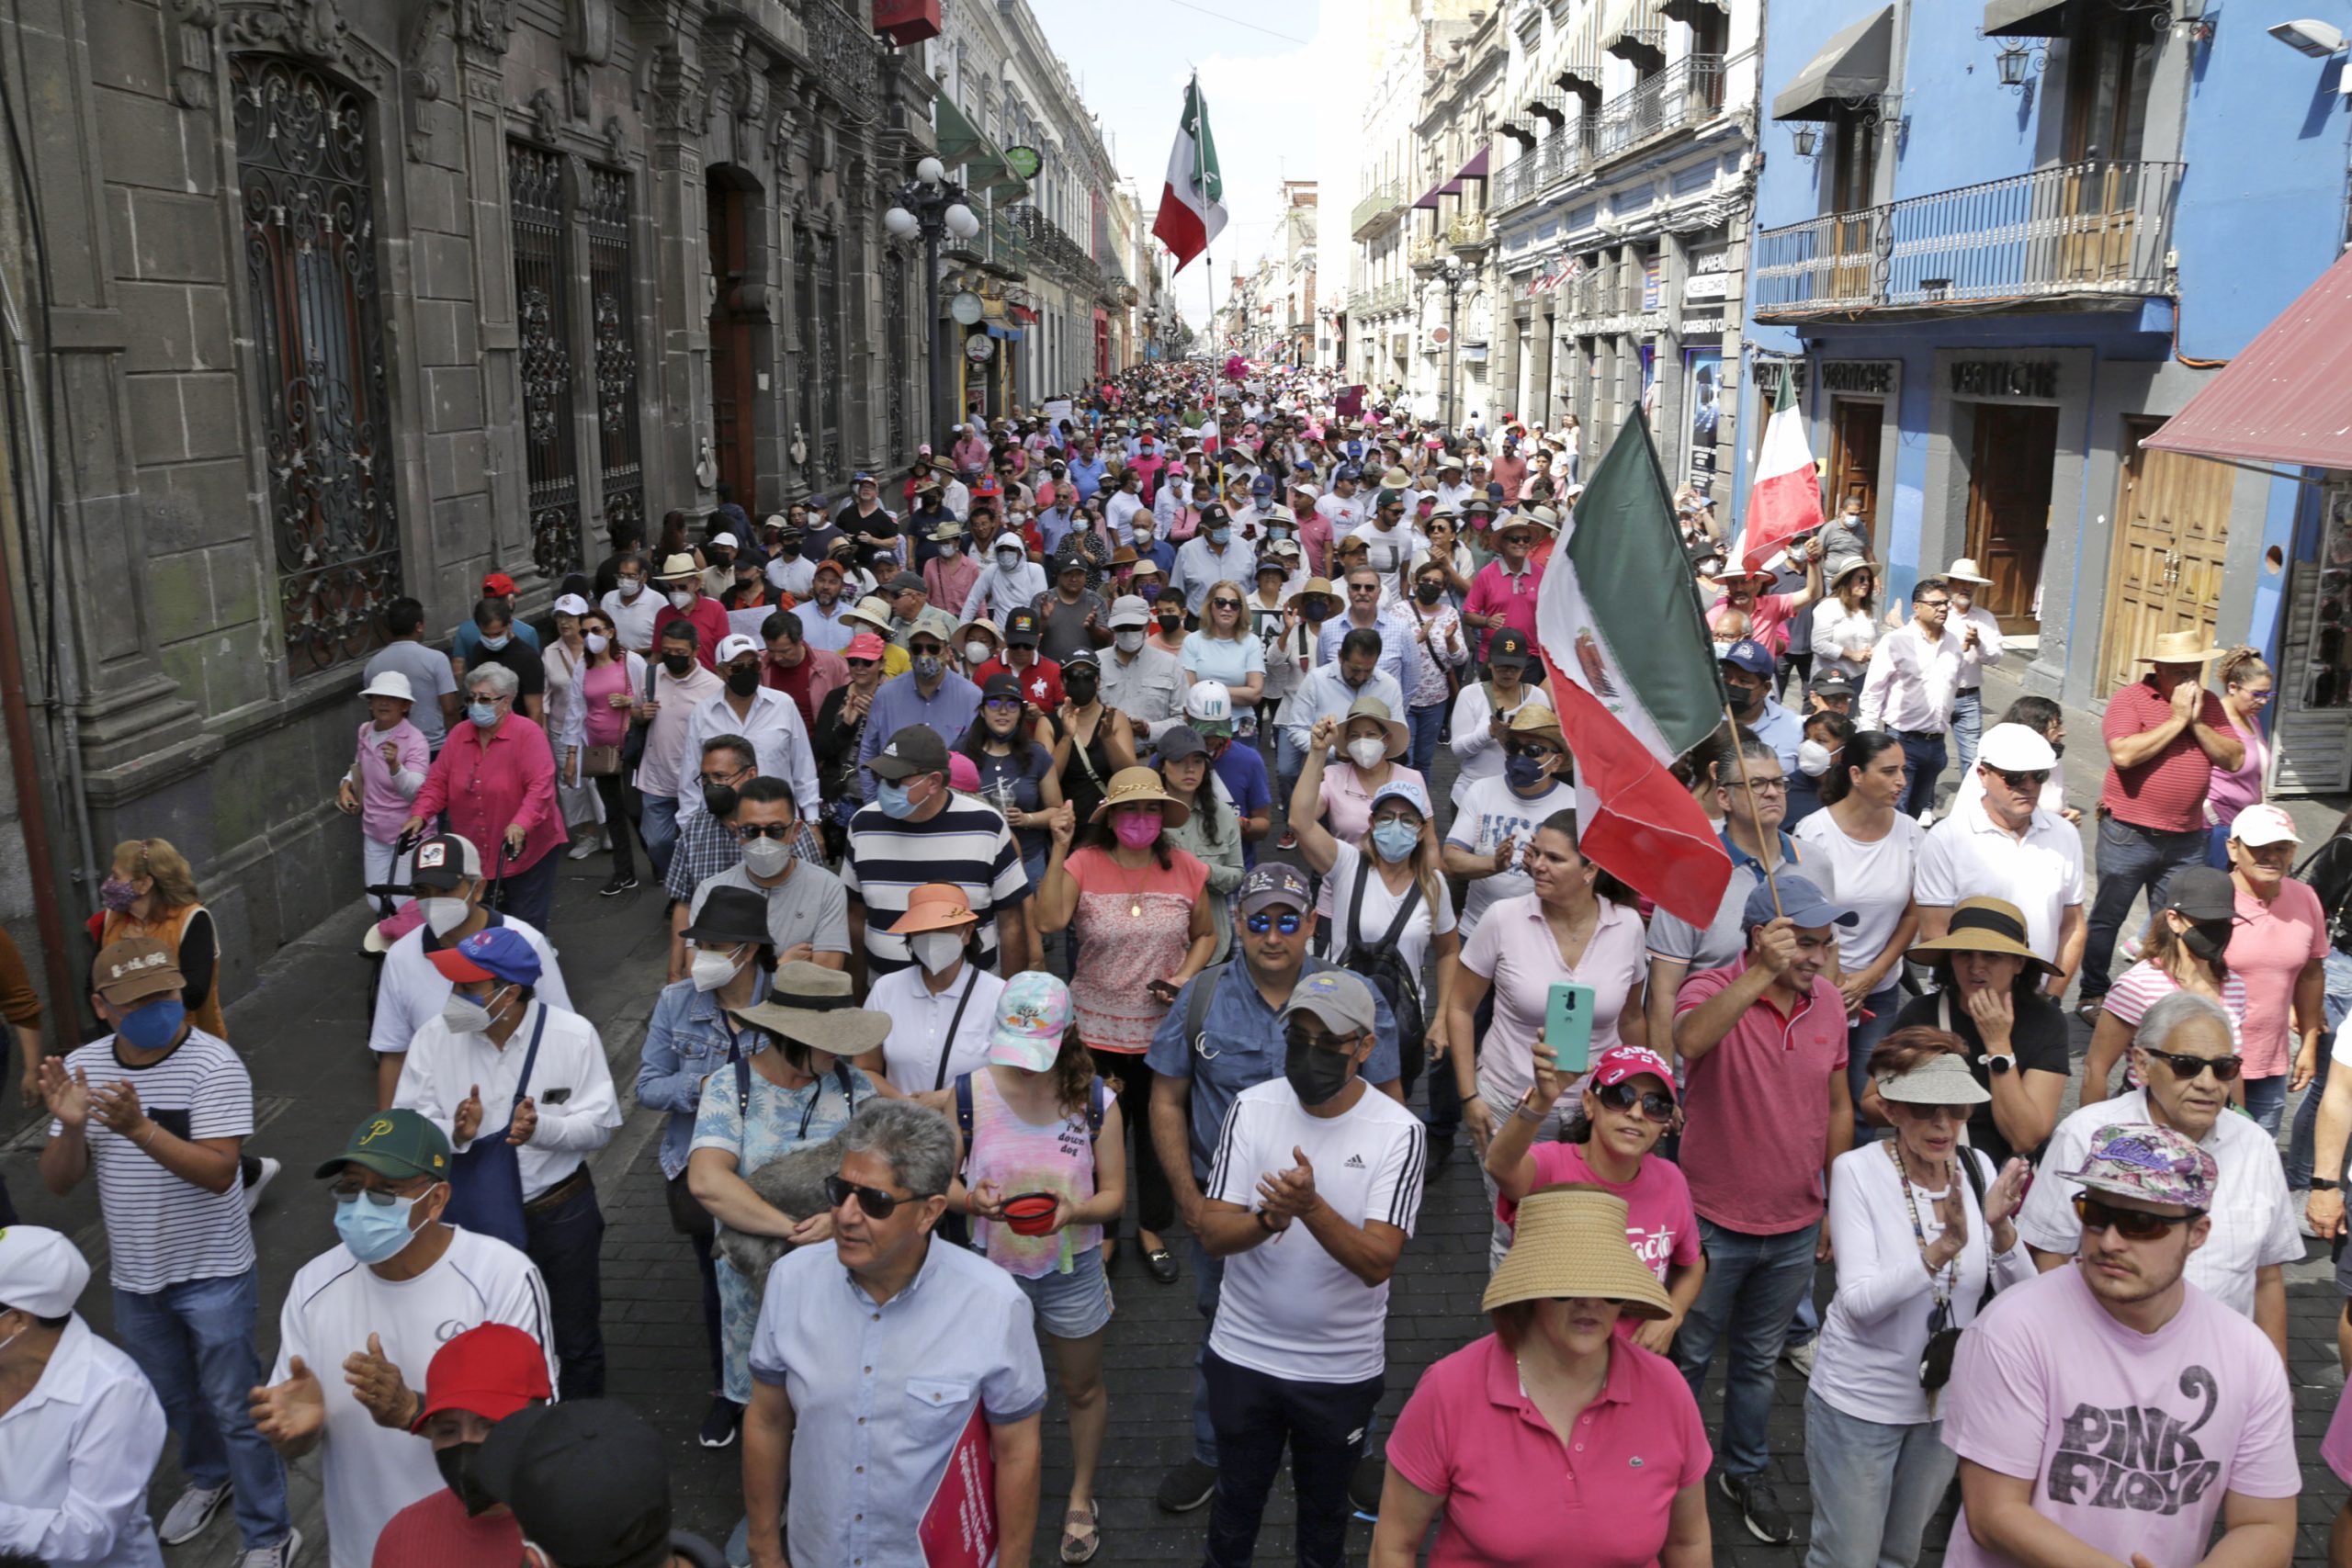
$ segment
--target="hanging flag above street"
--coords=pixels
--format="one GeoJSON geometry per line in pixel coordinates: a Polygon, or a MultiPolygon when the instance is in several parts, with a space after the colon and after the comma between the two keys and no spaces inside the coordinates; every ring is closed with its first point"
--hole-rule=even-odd
{"type": "Polygon", "coordinates": [[[1171,149],[1165,186],[1152,231],[1175,255],[1177,271],[1204,252],[1223,230],[1227,220],[1218,164],[1204,98],[1195,77],[1188,84],[1179,131],[1171,149]]]}

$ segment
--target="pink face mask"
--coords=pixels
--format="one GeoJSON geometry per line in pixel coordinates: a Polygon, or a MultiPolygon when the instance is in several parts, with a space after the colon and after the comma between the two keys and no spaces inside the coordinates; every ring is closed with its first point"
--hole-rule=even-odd
{"type": "Polygon", "coordinates": [[[1115,836],[1124,846],[1133,849],[1147,849],[1158,840],[1161,830],[1161,820],[1158,813],[1125,812],[1114,816],[1113,826],[1115,836]]]}

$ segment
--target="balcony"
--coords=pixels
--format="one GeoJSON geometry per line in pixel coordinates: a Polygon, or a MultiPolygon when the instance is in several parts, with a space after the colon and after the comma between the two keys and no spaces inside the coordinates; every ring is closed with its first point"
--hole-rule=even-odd
{"type": "Polygon", "coordinates": [[[1442,265],[1443,261],[1442,240],[1441,236],[1431,235],[1414,239],[1408,247],[1407,259],[1408,267],[1418,276],[1427,276],[1442,265]]]}
{"type": "Polygon", "coordinates": [[[1935,316],[1959,307],[2030,309],[2039,301],[2162,296],[2171,292],[2165,263],[2177,196],[2185,164],[2092,161],[2057,165],[2007,178],[1762,231],[1757,237],[1754,311],[1759,321],[1795,321],[1820,314],[1873,310],[1935,316]]]}
{"type": "Polygon", "coordinates": [[[1361,240],[1378,226],[1380,222],[1404,206],[1402,186],[1393,184],[1365,195],[1355,204],[1351,216],[1351,237],[1361,240]]]}
{"type": "Polygon", "coordinates": [[[1610,158],[1635,149],[1671,131],[1713,118],[1722,113],[1724,95],[1724,63],[1723,56],[1694,54],[1655,74],[1632,90],[1606,102],[1596,120],[1593,152],[1597,159],[1610,158]]]}
{"type": "Polygon", "coordinates": [[[1446,244],[1457,257],[1475,265],[1484,255],[1492,240],[1484,213],[1473,213],[1456,217],[1448,226],[1445,236],[1446,244]]]}
{"type": "Polygon", "coordinates": [[[1553,132],[1501,169],[1497,177],[1492,205],[1497,210],[1536,197],[1554,183],[1580,172],[1592,161],[1589,124],[1582,119],[1553,132]]]}

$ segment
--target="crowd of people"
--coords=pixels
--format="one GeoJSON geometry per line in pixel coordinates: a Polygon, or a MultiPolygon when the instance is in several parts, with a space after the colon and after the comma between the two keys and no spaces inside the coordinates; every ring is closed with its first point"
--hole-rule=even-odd
{"type": "MultiPolygon", "coordinates": [[[[959,423],[910,468],[758,519],[728,500],[561,581],[539,626],[500,571],[444,649],[414,599],[393,604],[335,807],[359,819],[376,1104],[316,1172],[338,1242],[296,1272],[266,1367],[251,1210],[276,1176],[220,1003],[221,944],[187,859],[160,837],[121,844],[89,928],[91,1034],[44,1021],[15,949],[0,947],[0,1000],[48,1128],[38,1173],[50,1195],[93,1184],[104,1214],[113,1339],[77,1315],[92,1267],[69,1236],[0,1202],[0,1552],[63,1568],[150,1568],[231,1509],[247,1568],[285,1568],[301,1553],[285,1463],[316,1450],[334,1568],[654,1568],[1093,1560],[1107,1543],[1097,1488],[1123,1376],[1104,1349],[1118,1274],[1195,1298],[1191,1449],[1158,1483],[1160,1510],[1207,1513],[1204,1563],[1249,1563],[1286,1457],[1301,1568],[1338,1565],[1362,1513],[1374,1565],[1711,1562],[1711,1511],[1819,1568],[1905,1568],[1955,1489],[1951,1562],[2285,1564],[2295,1551],[2297,1468],[2283,1267],[2342,1234],[2352,1075],[2328,1071],[2352,987],[2352,834],[2311,846],[2263,790],[2269,673],[2256,654],[2169,632],[2107,705],[2091,863],[2061,775],[2063,712],[2032,696],[1984,722],[1984,678],[2008,655],[1967,559],[1892,602],[1858,507],[1761,563],[1731,556],[1709,498],[1684,491],[1675,515],[1727,697],[1722,729],[1673,765],[1732,865],[1711,919],[1684,919],[1582,852],[1577,773],[1536,625],[1546,563],[1579,517],[1580,432],[1503,419],[1448,430],[1310,372],[1154,362],[1046,413],[959,423]],[[593,1165],[634,1105],[657,1114],[665,1210],[698,1279],[710,1392],[696,1440],[741,1456],[741,1515],[723,1550],[672,1535],[658,1434],[605,1396],[603,1206],[593,1165]],[[1383,1435],[1390,1282],[1410,1253],[1425,1185],[1471,1164],[1491,1221],[1481,1289],[1491,1332],[1430,1365],[1383,1435]],[[659,916],[668,955],[630,1080],[566,980],[555,896],[563,862],[604,855],[602,895],[659,916]],[[1803,1451],[1776,1453],[1768,1416],[1783,1378],[1804,1379],[1803,1451]],[[1068,1494],[1042,1495],[1048,1391],[1067,1409],[1068,1494]],[[157,1519],[145,1499],[168,1433],[186,1486],[157,1519]],[[1777,1478],[1810,1474],[1809,1526],[1777,1478]]],[[[2352,1419],[2340,1409],[2318,1451],[2352,1480],[2352,1419]]]]}

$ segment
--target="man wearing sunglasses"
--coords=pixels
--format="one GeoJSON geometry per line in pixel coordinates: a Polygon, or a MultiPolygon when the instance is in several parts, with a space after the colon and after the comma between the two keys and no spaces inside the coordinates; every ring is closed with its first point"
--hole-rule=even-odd
{"type": "MultiPolygon", "coordinates": [[[[822,871],[821,838],[803,824],[796,793],[784,780],[762,775],[747,739],[722,734],[706,742],[701,757],[699,795],[706,809],[684,823],[665,881],[671,922],[670,983],[684,978],[689,955],[680,936],[706,885],[723,873],[749,864],[784,885],[793,874],[785,860],[805,861],[822,871]],[[753,825],[747,840],[743,814],[749,802],[753,825]],[[786,824],[793,830],[778,835],[769,825],[786,824]]],[[[747,881],[764,894],[769,885],[747,881]]]]}
{"type": "Polygon", "coordinates": [[[2081,1243],[2081,1224],[2051,1175],[2079,1164],[2098,1131],[2111,1123],[2146,1122],[2173,1132],[2198,1146],[2216,1168],[2215,1194],[2222,1220],[2187,1263],[2188,1281],[2230,1310],[2250,1316],[2285,1358],[2288,1314],[2282,1265],[2303,1258],[2303,1245],[2274,1140],[2248,1117],[2230,1112],[2231,1086],[2244,1069],[2230,1016],[2216,1001],[2195,992],[2177,991],[2152,1004],[2142,1017],[2131,1055],[2140,1087],[2116,1097],[2083,1106],[2056,1126],[2041,1161],[2041,1175],[2018,1216],[2019,1232],[2045,1272],[2073,1260],[2081,1243]]]}
{"type": "Polygon", "coordinates": [[[1964,640],[1951,626],[1951,596],[1946,582],[1931,577],[1915,586],[1912,621],[1880,639],[1871,652],[1860,702],[1859,728],[1892,732],[1903,745],[1910,783],[1898,810],[1915,817],[1931,809],[1947,758],[1945,739],[1962,672],[1964,640]]]}
{"type": "Polygon", "coordinates": [[[2093,1107],[2104,1120],[2061,1165],[2055,1145],[2027,1206],[2065,1207],[2080,1235],[2059,1267],[2006,1292],[1961,1339],[1943,1399],[1942,1441],[1959,1455],[1963,1509],[1952,1530],[1948,1562],[1963,1568],[1996,1562],[2285,1563],[2296,1551],[2298,1470],[2286,1368],[2259,1332],[2197,1283],[2198,1259],[2239,1223],[2211,1145],[2174,1127],[2129,1122],[2113,1102],[2093,1107]]]}
{"type": "Polygon", "coordinates": [[[1948,932],[1953,910],[1963,898],[1990,897],[2015,906],[2024,916],[2032,955],[2055,968],[2044,986],[2049,995],[2060,998],[2083,958],[2086,938],[2082,836],[2061,818],[2039,806],[2043,786],[2057,766],[2057,753],[2048,740],[2027,725],[2003,722],[1984,735],[1973,776],[1980,787],[1933,826],[1918,851],[1914,884],[1924,941],[1939,941],[1948,932]]]}
{"type": "Polygon", "coordinates": [[[441,1129],[412,1110],[370,1113],[352,1130],[344,1151],[317,1168],[332,1197],[338,1244],[298,1269],[280,1312],[280,1345],[269,1384],[251,1391],[251,1412],[261,1433],[289,1459],[323,1445],[322,1473],[333,1568],[368,1568],[373,1544],[397,1513],[445,1486],[429,1445],[411,1435],[431,1359],[447,1338],[485,1323],[509,1324],[551,1348],[550,1310],[542,1277],[521,1250],[444,1222],[454,1159],[441,1129]]]}

